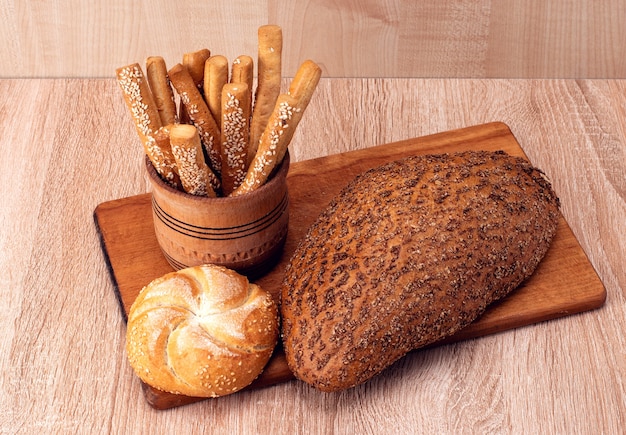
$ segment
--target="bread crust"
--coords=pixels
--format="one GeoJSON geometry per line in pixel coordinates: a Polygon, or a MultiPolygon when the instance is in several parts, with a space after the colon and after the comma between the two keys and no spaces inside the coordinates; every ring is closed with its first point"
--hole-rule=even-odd
{"type": "Polygon", "coordinates": [[[295,251],[286,270],[281,292],[282,336],[288,365],[297,377],[323,391],[335,391],[349,388],[367,381],[410,351],[433,343],[456,332],[479,317],[488,305],[505,296],[531,275],[548,249],[555,234],[559,217],[558,198],[541,172],[523,159],[500,152],[476,152],[410,157],[367,171],[348,184],[319,217],[295,251]]]}
{"type": "Polygon", "coordinates": [[[207,265],[184,269],[160,277],[144,287],[131,307],[128,318],[126,346],[129,361],[138,376],[147,384],[157,389],[171,393],[195,397],[217,397],[233,393],[249,385],[262,371],[269,359],[277,342],[278,332],[278,315],[276,306],[270,294],[233,271],[219,266],[207,265]]]}

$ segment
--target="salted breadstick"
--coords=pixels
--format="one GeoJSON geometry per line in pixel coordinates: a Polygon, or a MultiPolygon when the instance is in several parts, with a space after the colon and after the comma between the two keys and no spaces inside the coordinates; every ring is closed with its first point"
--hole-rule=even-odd
{"type": "Polygon", "coordinates": [[[280,91],[281,77],[282,35],[282,31],[280,27],[276,25],[265,25],[258,28],[258,61],[257,86],[250,130],[250,152],[248,158],[250,162],[255,154],[258,147],[259,141],[266,127],[280,91]]]}
{"type": "MultiPolygon", "coordinates": [[[[294,114],[291,122],[297,127],[307,107],[318,84],[321,76],[321,68],[314,62],[310,60],[306,60],[300,66],[289,87],[289,94],[297,101],[295,106],[298,110],[294,114]]],[[[285,132],[286,136],[283,140],[286,144],[290,143],[295,132],[296,128],[292,128],[285,132]]],[[[278,157],[278,165],[281,162],[288,147],[283,147],[278,157]]]]}
{"type": "Polygon", "coordinates": [[[230,83],[223,86],[221,111],[222,117],[221,128],[222,142],[221,146],[222,158],[222,171],[221,175],[223,196],[228,196],[240,185],[246,175],[248,144],[249,146],[249,124],[251,91],[246,83],[230,83]]]}
{"type": "Polygon", "coordinates": [[[151,56],[146,59],[146,76],[157,107],[160,118],[163,125],[173,124],[178,122],[178,117],[176,105],[172,88],[169,79],[165,62],[161,56],[151,56]]]}
{"type": "Polygon", "coordinates": [[[160,146],[155,139],[155,134],[162,126],[157,107],[155,103],[147,81],[139,64],[135,63],[116,69],[116,77],[123,94],[125,102],[130,112],[145,152],[160,176],[169,183],[175,183],[175,163],[168,149],[160,146]]]}
{"type": "Polygon", "coordinates": [[[186,192],[193,195],[216,197],[215,189],[212,186],[217,178],[206,164],[202,151],[202,147],[198,131],[193,125],[187,124],[176,124],[170,128],[170,141],[173,154],[176,160],[181,181],[183,187],[186,192]]]}
{"type": "Polygon", "coordinates": [[[252,191],[263,185],[278,163],[278,156],[285,154],[288,143],[284,140],[290,135],[290,130],[295,129],[298,124],[294,122],[296,113],[301,110],[296,107],[298,101],[289,94],[281,94],[278,98],[274,109],[271,115],[266,128],[259,142],[259,146],[256,154],[252,162],[249,167],[244,180],[238,188],[233,192],[232,196],[241,195],[252,191]]]}
{"type": "Polygon", "coordinates": [[[195,84],[187,69],[182,64],[177,64],[169,70],[169,77],[181,100],[182,104],[185,108],[192,123],[198,130],[202,143],[209,158],[209,165],[214,172],[219,175],[221,171],[221,162],[220,141],[221,137],[219,129],[207,105],[195,84]]]}
{"type": "Polygon", "coordinates": [[[227,57],[220,55],[215,55],[206,60],[204,74],[204,94],[205,100],[217,124],[221,123],[222,91],[223,86],[228,83],[229,67],[227,57]]]}

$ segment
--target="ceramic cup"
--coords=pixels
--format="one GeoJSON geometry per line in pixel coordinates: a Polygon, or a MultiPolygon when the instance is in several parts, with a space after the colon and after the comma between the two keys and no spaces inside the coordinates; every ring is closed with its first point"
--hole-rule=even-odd
{"type": "Polygon", "coordinates": [[[289,202],[286,179],[290,160],[288,152],[272,177],[261,187],[250,193],[235,197],[223,197],[213,198],[191,195],[170,186],[159,177],[150,161],[146,157],[146,168],[152,187],[152,208],[155,233],[159,245],[168,262],[177,270],[187,267],[210,263],[225,266],[248,276],[257,277],[269,271],[279,258],[283,249],[288,230],[289,202]]]}

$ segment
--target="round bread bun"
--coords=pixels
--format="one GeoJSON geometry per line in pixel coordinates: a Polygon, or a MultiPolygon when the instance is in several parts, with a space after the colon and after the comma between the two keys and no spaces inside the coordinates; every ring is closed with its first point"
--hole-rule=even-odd
{"type": "Polygon", "coordinates": [[[171,393],[197,397],[216,397],[234,393],[249,385],[262,371],[273,351],[278,339],[279,322],[277,307],[271,295],[235,271],[220,266],[204,265],[184,269],[164,275],[144,287],[131,307],[128,317],[126,348],[130,364],[141,380],[154,388],[171,393]]]}

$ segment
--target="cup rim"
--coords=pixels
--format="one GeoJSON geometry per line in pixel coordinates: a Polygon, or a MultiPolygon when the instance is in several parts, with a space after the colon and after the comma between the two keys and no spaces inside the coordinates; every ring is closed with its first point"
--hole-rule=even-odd
{"type": "Polygon", "coordinates": [[[279,167],[273,171],[271,178],[258,188],[250,192],[237,196],[230,196],[210,197],[190,194],[182,190],[177,189],[165,182],[157,172],[147,154],[144,159],[147,171],[152,183],[157,183],[159,187],[174,195],[193,200],[209,202],[231,202],[249,198],[252,195],[262,195],[265,190],[271,189],[274,184],[278,183],[280,178],[286,178],[290,163],[290,156],[289,151],[287,151],[279,167]]]}

